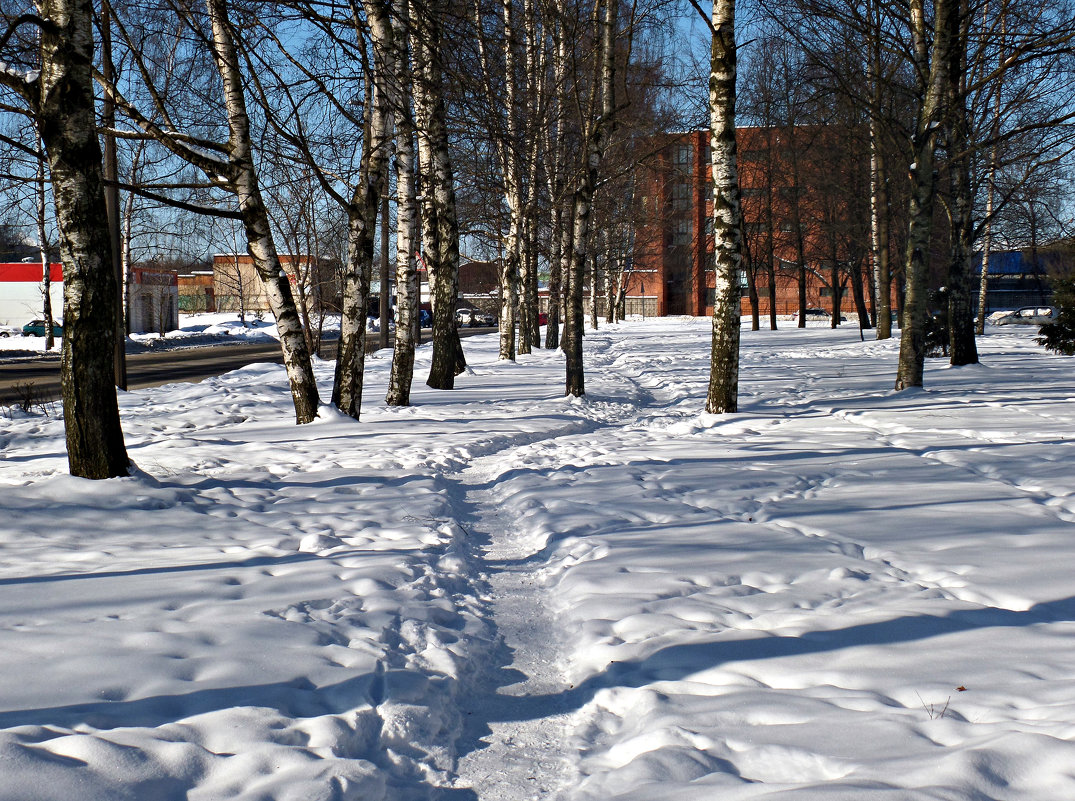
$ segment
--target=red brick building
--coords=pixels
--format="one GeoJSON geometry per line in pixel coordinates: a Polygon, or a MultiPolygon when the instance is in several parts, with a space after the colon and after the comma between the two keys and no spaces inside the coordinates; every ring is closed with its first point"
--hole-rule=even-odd
{"type": "MultiPolygon", "coordinates": [[[[797,128],[740,128],[737,133],[738,163],[743,206],[745,259],[740,278],[743,314],[750,314],[750,286],[755,288],[760,315],[769,314],[769,284],[775,288],[776,314],[793,314],[799,309],[799,282],[804,281],[807,307],[833,311],[835,298],[839,296],[841,314],[854,313],[853,290],[869,295],[869,188],[868,157],[857,131],[838,127],[813,126],[797,128]]],[[[642,179],[642,221],[636,229],[635,256],[627,295],[642,299],[656,315],[710,315],[713,310],[713,265],[711,171],[707,130],[669,136],[642,179]]]]}

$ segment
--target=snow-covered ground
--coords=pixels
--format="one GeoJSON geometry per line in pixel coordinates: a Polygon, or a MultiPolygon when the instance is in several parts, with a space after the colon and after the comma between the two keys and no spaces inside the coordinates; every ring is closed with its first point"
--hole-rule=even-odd
{"type": "MultiPolygon", "coordinates": [[[[242,321],[236,313],[182,314],[179,319],[180,328],[161,335],[157,333],[133,333],[128,335],[127,352],[136,352],[143,348],[178,347],[192,347],[216,344],[232,344],[242,342],[268,342],[278,338],[275,322],[263,315],[261,319],[249,312],[242,321]]],[[[45,337],[23,336],[19,327],[7,327],[6,336],[0,336],[0,358],[12,358],[20,356],[39,356],[45,352],[45,337]]],[[[325,319],[322,331],[326,337],[336,337],[339,333],[339,317],[333,316],[325,319]]],[[[369,319],[367,323],[367,331],[380,331],[378,320],[369,319]]],[[[58,357],[62,340],[57,337],[53,353],[58,357]]]]}
{"type": "MultiPolygon", "coordinates": [[[[736,799],[1071,801],[1075,794],[1075,373],[1072,359],[1047,354],[1033,343],[1034,329],[992,331],[982,339],[983,365],[955,370],[931,359],[925,391],[892,392],[897,342],[860,341],[854,328],[744,332],[740,414],[701,415],[708,370],[707,320],[640,320],[587,335],[587,398],[562,398],[563,358],[549,351],[498,363],[495,334],[464,341],[471,367],[452,392],[429,391],[418,378],[412,408],[384,407],[388,358],[371,356],[361,423],[324,410],[316,423],[296,428],[282,367],[257,365],[208,381],[121,394],[120,402],[134,477],[95,483],[66,476],[61,423],[8,409],[0,421],[0,801],[446,799],[450,801],[736,799]]],[[[323,398],[329,395],[331,364],[317,365],[323,398]]],[[[429,347],[420,351],[417,375],[428,369],[429,347]]]]}

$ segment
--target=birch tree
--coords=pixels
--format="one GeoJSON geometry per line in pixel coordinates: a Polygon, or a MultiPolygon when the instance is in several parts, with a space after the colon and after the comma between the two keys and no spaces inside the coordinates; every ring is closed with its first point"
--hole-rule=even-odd
{"type": "Polygon", "coordinates": [[[572,228],[566,304],[564,349],[566,357],[566,395],[580,397],[585,394],[583,355],[583,339],[584,321],[583,286],[586,268],[592,250],[591,219],[594,194],[603,157],[613,134],[616,122],[616,57],[615,46],[618,16],[618,0],[599,0],[594,7],[594,29],[600,32],[593,80],[589,97],[589,110],[584,121],[584,141],[585,166],[573,191],[571,222],[572,228]]]}
{"type": "Polygon", "coordinates": [[[552,80],[547,148],[551,163],[546,172],[547,190],[551,209],[549,263],[548,315],[545,346],[548,350],[560,347],[561,310],[565,257],[570,248],[569,232],[571,227],[564,224],[567,209],[566,186],[566,139],[563,134],[566,126],[565,93],[567,70],[567,47],[563,21],[557,17],[551,26],[552,80]]]}
{"type": "Polygon", "coordinates": [[[34,188],[36,203],[35,220],[39,253],[42,267],[42,309],[45,326],[45,351],[50,351],[55,347],[54,324],[51,291],[51,267],[49,255],[49,242],[47,228],[48,177],[46,170],[46,155],[38,133],[36,139],[38,154],[35,165],[34,188]]]}
{"type": "Polygon", "coordinates": [[[393,406],[409,406],[416,343],[420,329],[420,290],[415,255],[417,244],[417,205],[415,131],[411,97],[412,78],[409,52],[402,24],[396,30],[397,79],[393,86],[397,88],[394,169],[396,177],[397,206],[396,249],[396,301],[398,316],[391,371],[386,402],[393,406]]]}
{"type": "Polygon", "coordinates": [[[926,345],[926,330],[928,319],[928,273],[937,177],[936,163],[937,139],[943,122],[944,104],[950,90],[951,50],[958,20],[958,0],[935,0],[931,30],[923,0],[911,0],[909,21],[915,71],[920,93],[915,127],[912,137],[911,189],[908,239],[904,267],[907,280],[896,383],[896,390],[922,386],[926,345]]]}
{"type": "MultiPolygon", "coordinates": [[[[989,150],[986,181],[986,198],[984,216],[984,229],[981,248],[981,262],[978,301],[978,313],[975,330],[976,335],[984,335],[986,313],[990,255],[992,246],[993,218],[999,150],[999,135],[1001,122],[1002,92],[1002,75],[995,87],[991,107],[990,137],[992,141],[989,150]]],[[[999,37],[997,59],[999,64],[1003,63],[1007,36],[1006,18],[1002,11],[1000,16],[999,37]]]]}
{"type": "MultiPolygon", "coordinates": [[[[317,417],[319,399],[304,331],[287,275],[281,266],[259,180],[238,44],[226,0],[206,0],[208,35],[203,33],[198,23],[187,10],[177,15],[207,47],[218,77],[221,94],[221,113],[225,120],[228,134],[226,143],[193,135],[175,125],[165,98],[154,90],[148,67],[139,62],[139,71],[153,100],[154,110],[145,114],[113,86],[106,85],[105,90],[140,129],[175,155],[203,171],[214,186],[234,196],[246,238],[247,247],[275,319],[298,424],[308,423],[317,417]]],[[[121,24],[120,28],[132,58],[139,59],[139,46],[121,24]]]]}
{"type": "Polygon", "coordinates": [[[438,9],[411,4],[412,46],[415,67],[413,87],[421,187],[422,237],[433,305],[432,358],[427,385],[436,389],[454,389],[454,378],[465,369],[466,363],[455,322],[455,304],[458,292],[459,252],[459,229],[455,197],[454,170],[446,123],[447,105],[442,59],[441,21],[438,9]]]}
{"type": "Polygon", "coordinates": [[[348,215],[347,265],[345,269],[341,329],[332,396],[333,404],[357,420],[360,415],[364,374],[366,323],[375,246],[375,235],[390,153],[393,116],[387,85],[388,76],[396,70],[395,33],[387,6],[375,0],[363,0],[373,48],[374,66],[366,95],[367,114],[358,183],[346,207],[348,215]]]}
{"type": "Polygon", "coordinates": [[[709,98],[713,185],[713,232],[715,252],[715,293],[711,348],[711,370],[705,409],[708,414],[732,413],[738,411],[738,391],[740,324],[740,298],[738,275],[742,260],[742,219],[736,155],[735,123],[736,101],[736,81],[735,0],[714,0],[712,12],[712,42],[709,98]]]}
{"type": "Polygon", "coordinates": [[[26,14],[10,21],[0,35],[0,53],[6,63],[0,70],[0,83],[23,100],[35,120],[48,157],[64,273],[64,332],[61,361],[61,385],[66,443],[71,475],[98,480],[127,475],[130,469],[120,422],[113,367],[117,315],[117,289],[104,203],[102,155],[97,137],[92,72],[94,45],[92,28],[93,6],[89,0],[40,0],[37,14],[26,14]],[[27,29],[34,29],[38,43],[36,65],[8,67],[7,46],[27,29]]]}

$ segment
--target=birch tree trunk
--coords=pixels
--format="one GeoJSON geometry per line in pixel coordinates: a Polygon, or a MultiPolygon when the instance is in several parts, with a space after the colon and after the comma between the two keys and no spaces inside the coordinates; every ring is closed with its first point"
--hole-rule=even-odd
{"type": "Polygon", "coordinates": [[[43,316],[45,324],[45,351],[49,352],[55,347],[55,343],[51,289],[51,275],[46,226],[47,218],[47,178],[45,170],[46,155],[35,123],[37,158],[35,181],[37,207],[36,221],[42,273],[43,316]]]}
{"type": "MultiPolygon", "coordinates": [[[[525,352],[530,353],[532,349],[541,347],[540,328],[540,316],[538,285],[538,256],[539,252],[538,237],[538,209],[532,198],[537,192],[532,190],[526,218],[526,233],[523,263],[524,267],[525,279],[522,283],[522,294],[521,305],[526,311],[526,335],[522,337],[529,340],[525,352]]],[[[537,180],[538,175],[532,175],[533,180],[537,180]]],[[[525,330],[520,322],[520,331],[525,330]]]]}
{"type": "Polygon", "coordinates": [[[996,145],[991,148],[991,160],[987,182],[987,190],[985,212],[985,226],[983,234],[981,253],[981,269],[978,292],[978,313],[975,330],[976,334],[983,335],[985,331],[985,324],[988,308],[988,294],[989,262],[992,244],[992,217],[994,209],[995,193],[996,145]]]}
{"type": "Polygon", "coordinates": [[[105,210],[101,152],[97,136],[91,69],[93,62],[92,3],[87,0],[41,0],[41,16],[52,24],[41,31],[41,73],[37,81],[40,94],[30,99],[49,161],[64,273],[64,328],[61,363],[61,389],[70,474],[84,478],[101,479],[128,475],[130,467],[120,423],[113,367],[117,314],[117,287],[105,210]]]}
{"type": "Polygon", "coordinates": [[[417,242],[416,204],[414,170],[413,129],[405,133],[401,125],[397,131],[396,167],[398,200],[397,215],[396,291],[398,315],[391,373],[386,401],[391,406],[409,406],[416,344],[414,330],[419,323],[420,303],[418,276],[414,254],[417,242]]]}
{"type": "Polygon", "coordinates": [[[769,318],[770,330],[778,330],[777,314],[776,259],[776,234],[773,210],[774,189],[773,148],[773,134],[770,128],[766,133],[766,143],[765,156],[766,160],[765,179],[766,202],[765,209],[766,241],[766,265],[767,293],[769,304],[769,318]]]}
{"type": "Polygon", "coordinates": [[[832,260],[830,275],[830,279],[832,287],[832,315],[830,319],[830,327],[834,329],[838,327],[840,323],[841,309],[841,295],[842,289],[839,263],[834,254],[832,260]]]}
{"type": "MultiPolygon", "coordinates": [[[[543,137],[530,133],[525,154],[523,224],[523,240],[520,270],[520,312],[518,353],[530,353],[534,347],[541,348],[539,313],[538,284],[538,232],[539,224],[538,189],[542,156],[543,137]]],[[[548,107],[545,51],[542,46],[543,30],[539,23],[536,0],[524,0],[524,29],[525,55],[524,70],[527,80],[527,106],[531,111],[531,125],[547,125],[546,111],[548,107]]]]}
{"type": "Polygon", "coordinates": [[[522,237],[522,211],[524,205],[518,153],[519,137],[517,122],[517,73],[515,59],[516,40],[514,16],[514,0],[502,0],[504,84],[504,140],[500,146],[505,200],[509,217],[509,228],[500,270],[500,284],[501,302],[499,326],[500,343],[499,356],[500,360],[514,360],[516,352],[516,311],[518,307],[518,294],[522,237]]]}
{"type": "Polygon", "coordinates": [[[736,86],[735,0],[714,0],[712,14],[712,41],[709,101],[713,183],[713,207],[715,259],[715,291],[711,351],[711,370],[705,410],[714,414],[737,412],[738,407],[738,390],[740,323],[740,295],[737,278],[742,262],[742,221],[736,153],[735,124],[736,86]]]}
{"type": "Polygon", "coordinates": [[[251,132],[239,62],[225,0],[206,0],[213,33],[213,57],[223,85],[229,133],[228,156],[229,177],[236,195],[247,240],[247,248],[262,284],[276,322],[285,366],[294,402],[297,424],[309,423],[317,417],[319,398],[306,339],[288,278],[281,265],[272,235],[268,213],[262,197],[254,163],[251,132]]]}
{"type": "Polygon", "coordinates": [[[454,389],[454,377],[465,370],[466,363],[455,322],[455,305],[458,292],[459,236],[454,185],[454,175],[445,121],[446,105],[440,59],[441,42],[438,23],[431,9],[412,5],[413,50],[416,68],[414,96],[423,204],[422,233],[433,308],[432,360],[427,385],[436,389],[454,389]]]}
{"type": "Polygon", "coordinates": [[[948,59],[947,101],[949,169],[951,200],[951,250],[948,274],[948,308],[950,365],[959,366],[979,363],[974,331],[973,302],[973,279],[971,262],[974,232],[971,178],[971,148],[968,112],[966,105],[966,45],[968,40],[970,15],[966,11],[966,0],[952,2],[954,13],[948,59]]]}
{"type": "Polygon", "coordinates": [[[560,204],[554,204],[552,209],[551,236],[549,256],[549,271],[547,321],[544,348],[554,350],[559,346],[559,314],[561,283],[561,246],[562,240],[560,229],[562,222],[562,208],[560,204]]]}
{"type": "Polygon", "coordinates": [[[892,337],[891,272],[889,254],[888,178],[887,165],[882,138],[882,54],[880,4],[879,0],[874,0],[870,12],[874,33],[870,43],[870,121],[871,181],[871,239],[876,337],[877,341],[888,339],[892,337]]]}
{"type": "Polygon", "coordinates": [[[356,419],[360,417],[364,376],[366,325],[376,240],[376,231],[391,145],[392,114],[389,105],[387,83],[395,71],[395,50],[394,33],[387,6],[374,0],[363,0],[374,51],[374,73],[371,80],[373,96],[367,103],[366,129],[360,163],[358,183],[348,205],[348,241],[340,338],[335,371],[332,401],[342,412],[356,419]]]}
{"type": "MultiPolygon", "coordinates": [[[[590,326],[592,330],[598,330],[598,310],[599,284],[603,271],[599,266],[602,257],[596,252],[592,252],[590,260],[590,283],[589,306],[590,326]]],[[[607,228],[601,232],[602,236],[603,252],[607,255],[608,247],[607,228]]]]}
{"type": "Polygon", "coordinates": [[[394,168],[396,175],[397,199],[396,260],[396,294],[398,315],[392,365],[386,402],[391,406],[408,406],[410,399],[416,342],[415,332],[420,324],[420,291],[415,256],[417,245],[417,196],[415,174],[414,120],[411,113],[409,57],[402,29],[405,20],[396,30],[398,90],[395,94],[396,120],[394,168]]]}
{"type": "Polygon", "coordinates": [[[617,289],[622,279],[623,267],[622,260],[618,256],[615,260],[609,259],[606,263],[606,276],[604,289],[605,309],[604,319],[606,323],[611,324],[615,323],[617,289]]]}
{"type": "Polygon", "coordinates": [[[390,220],[389,191],[389,182],[386,174],[381,195],[381,206],[379,220],[380,249],[379,272],[380,291],[378,296],[379,316],[380,321],[379,340],[379,348],[387,348],[389,344],[390,328],[392,313],[389,297],[389,271],[390,243],[389,224],[390,220]]]}
{"type": "Polygon", "coordinates": [[[545,349],[555,350],[561,346],[561,309],[565,249],[564,245],[569,227],[565,221],[566,202],[564,198],[565,144],[560,134],[563,124],[563,90],[566,73],[566,45],[561,24],[558,20],[553,25],[551,33],[553,41],[552,72],[553,87],[551,100],[548,151],[552,157],[547,179],[552,208],[551,239],[549,265],[548,321],[546,330],[545,349]]]}
{"type": "Polygon", "coordinates": [[[568,322],[570,298],[572,282],[572,265],[574,257],[575,215],[575,195],[572,191],[565,200],[565,212],[563,216],[561,228],[560,291],[558,317],[564,324],[560,327],[560,334],[557,347],[564,352],[566,357],[568,349],[568,322]]]}
{"type": "Polygon", "coordinates": [[[881,149],[880,136],[880,121],[871,119],[871,240],[874,294],[876,299],[875,310],[876,340],[892,338],[891,280],[891,270],[889,256],[888,196],[886,163],[881,149]]]}
{"type": "Polygon", "coordinates": [[[949,50],[951,46],[953,17],[957,10],[955,0],[935,0],[932,60],[928,57],[925,16],[921,0],[911,0],[912,31],[915,47],[917,69],[924,85],[917,117],[916,129],[912,137],[911,194],[909,208],[909,226],[905,265],[906,283],[901,342],[895,390],[922,386],[926,346],[926,330],[928,322],[928,282],[929,254],[936,189],[935,159],[937,134],[942,122],[944,101],[948,91],[949,50]]]}
{"type": "MultiPolygon", "coordinates": [[[[986,203],[984,215],[985,225],[983,235],[981,268],[978,292],[978,313],[975,331],[977,335],[984,335],[988,295],[989,261],[992,242],[992,225],[994,210],[999,137],[1001,120],[1003,71],[999,73],[995,93],[991,137],[991,142],[986,191],[986,203]]],[[[1002,9],[1000,23],[1000,43],[998,47],[998,67],[1003,65],[1005,49],[1006,17],[1002,9]]]]}
{"type": "Polygon", "coordinates": [[[574,193],[573,210],[573,233],[565,325],[566,385],[565,394],[581,398],[585,393],[583,354],[583,330],[584,326],[583,285],[585,271],[591,248],[591,218],[594,193],[602,160],[615,126],[615,47],[618,7],[618,0],[603,0],[594,7],[595,18],[603,11],[599,28],[601,32],[597,76],[591,91],[591,109],[600,108],[600,115],[595,118],[592,112],[587,117],[585,142],[586,164],[574,193]],[[596,94],[600,91],[600,106],[596,102],[596,94]]]}

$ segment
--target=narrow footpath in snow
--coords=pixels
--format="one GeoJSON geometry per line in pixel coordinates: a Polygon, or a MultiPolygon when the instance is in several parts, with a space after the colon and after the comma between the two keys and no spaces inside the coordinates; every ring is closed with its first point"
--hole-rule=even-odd
{"type": "Polygon", "coordinates": [[[568,708],[562,656],[562,634],[546,602],[547,590],[536,573],[540,557],[532,543],[520,540],[510,522],[497,509],[494,487],[497,479],[484,466],[491,461],[488,456],[464,472],[471,539],[482,562],[489,617],[495,624],[499,640],[488,663],[476,666],[470,691],[461,701],[466,714],[455,787],[480,801],[516,801],[559,798],[572,781],[573,762],[566,752],[572,710],[568,708]]]}
{"type": "MultiPolygon", "coordinates": [[[[126,446],[138,469],[131,477],[95,483],[68,475],[61,416],[10,408],[0,429],[0,685],[0,801],[839,801],[1070,801],[1075,798],[1075,536],[1075,392],[1070,359],[1042,352],[1032,331],[991,330],[979,342],[983,364],[952,369],[944,360],[927,361],[925,388],[897,393],[890,389],[899,341],[866,341],[855,328],[743,331],[739,413],[704,415],[712,327],[707,320],[661,318],[586,332],[587,397],[563,398],[563,356],[549,350],[502,362],[495,334],[467,340],[468,370],[450,394],[417,386],[409,408],[382,404],[391,359],[371,354],[361,423],[325,405],[316,423],[297,428],[282,366],[254,365],[207,381],[120,394],[126,446]]],[[[327,397],[333,365],[317,362],[318,381],[327,397]]],[[[416,373],[429,368],[430,347],[417,352],[416,373]]]]}

